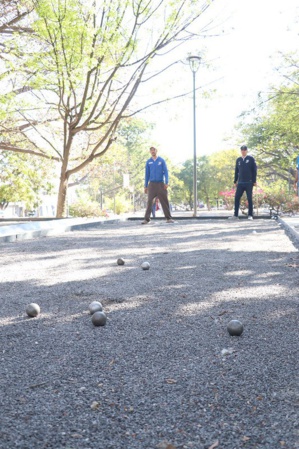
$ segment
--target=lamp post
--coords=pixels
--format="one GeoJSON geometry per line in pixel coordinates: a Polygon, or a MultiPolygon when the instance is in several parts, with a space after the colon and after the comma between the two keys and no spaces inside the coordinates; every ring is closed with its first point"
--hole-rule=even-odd
{"type": "Polygon", "coordinates": [[[194,210],[193,216],[196,217],[197,215],[197,168],[196,145],[196,89],[195,84],[196,73],[200,65],[201,57],[197,56],[189,56],[188,59],[189,65],[193,75],[193,139],[194,155],[193,178],[193,192],[194,206],[193,210],[194,210]]]}

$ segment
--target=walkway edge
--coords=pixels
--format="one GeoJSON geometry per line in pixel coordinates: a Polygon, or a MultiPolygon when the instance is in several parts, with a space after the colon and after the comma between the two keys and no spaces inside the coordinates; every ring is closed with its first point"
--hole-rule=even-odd
{"type": "Polygon", "coordinates": [[[284,218],[278,217],[277,220],[282,226],[286,232],[288,235],[288,233],[292,236],[298,246],[299,244],[299,217],[291,218],[293,217],[286,217],[284,218]]]}
{"type": "Polygon", "coordinates": [[[103,219],[89,219],[75,218],[73,219],[64,219],[44,221],[34,221],[26,223],[16,224],[12,224],[0,227],[0,242],[12,242],[46,236],[56,235],[60,233],[83,229],[100,226],[110,223],[116,223],[121,221],[121,218],[103,219]]]}

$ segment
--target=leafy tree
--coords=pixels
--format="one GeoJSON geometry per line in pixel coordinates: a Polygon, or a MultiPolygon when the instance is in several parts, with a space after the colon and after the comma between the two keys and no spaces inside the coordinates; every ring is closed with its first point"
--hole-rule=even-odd
{"type": "Polygon", "coordinates": [[[214,166],[210,163],[210,157],[204,156],[198,159],[198,198],[206,204],[209,210],[214,202],[218,197],[219,187],[220,187],[215,176],[215,170],[214,166]]]}
{"type": "MultiPolygon", "coordinates": [[[[4,141],[0,148],[13,151],[28,152],[58,162],[60,166],[60,180],[57,207],[57,217],[65,216],[67,192],[70,178],[91,163],[105,154],[114,142],[121,121],[147,106],[134,104],[133,99],[144,83],[152,81],[155,77],[166,70],[165,66],[156,70],[153,61],[165,51],[169,51],[199,35],[200,29],[196,25],[197,20],[207,9],[212,1],[176,0],[160,0],[149,2],[142,0],[108,0],[104,2],[89,0],[40,0],[35,3],[37,18],[32,26],[36,33],[28,35],[26,44],[18,38],[11,42],[12,55],[25,53],[21,74],[25,89],[17,105],[12,95],[10,108],[6,108],[7,117],[13,124],[14,129],[22,130],[27,127],[22,141],[17,133],[12,143],[6,126],[4,130],[4,141]]],[[[7,67],[12,66],[12,60],[6,60],[7,67]]]]}
{"type": "Polygon", "coordinates": [[[0,152],[0,209],[7,207],[9,202],[24,202],[27,209],[33,209],[39,204],[42,194],[47,194],[51,193],[53,189],[53,185],[50,181],[53,175],[53,171],[50,164],[45,164],[33,157],[29,162],[26,155],[4,152],[0,152]]]}
{"type": "Polygon", "coordinates": [[[179,180],[183,183],[185,194],[185,203],[189,205],[192,210],[193,206],[193,160],[189,160],[185,161],[181,170],[178,175],[179,180]]]}
{"type": "Polygon", "coordinates": [[[209,161],[213,168],[213,172],[212,175],[215,179],[216,183],[218,187],[218,192],[221,190],[226,190],[230,188],[233,184],[234,178],[234,173],[236,160],[239,155],[239,151],[234,149],[229,150],[219,151],[214,153],[209,156],[209,161]]]}
{"type": "Polygon", "coordinates": [[[270,92],[265,95],[260,95],[258,105],[253,112],[249,116],[243,115],[243,121],[239,127],[250,147],[254,149],[254,152],[259,169],[259,178],[261,177],[270,183],[278,179],[284,180],[290,184],[293,184],[295,175],[295,159],[299,152],[299,125],[298,118],[299,96],[299,74],[298,69],[299,65],[297,55],[284,55],[282,65],[279,70],[284,78],[284,82],[279,86],[273,86],[270,92]]]}
{"type": "MultiPolygon", "coordinates": [[[[209,209],[218,197],[220,191],[227,190],[232,186],[233,182],[235,163],[238,153],[236,150],[218,151],[209,156],[204,156],[197,159],[198,198],[206,204],[209,209]]],[[[178,175],[178,177],[183,183],[185,190],[185,200],[193,209],[193,160],[187,160],[183,165],[183,167],[178,175]]]]}

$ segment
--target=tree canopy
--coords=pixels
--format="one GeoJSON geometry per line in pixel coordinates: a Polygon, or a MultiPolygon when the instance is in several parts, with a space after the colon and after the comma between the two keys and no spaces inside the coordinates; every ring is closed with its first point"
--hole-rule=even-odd
{"type": "Polygon", "coordinates": [[[279,70],[282,76],[283,82],[278,86],[272,86],[267,94],[261,95],[258,101],[258,105],[249,116],[244,115],[240,126],[244,139],[253,150],[258,164],[261,175],[266,179],[272,181],[276,179],[281,179],[287,182],[292,182],[295,176],[296,158],[299,153],[299,73],[299,64],[297,55],[284,55],[281,66],[279,70]]]}
{"type": "MultiPolygon", "coordinates": [[[[67,191],[70,177],[81,171],[94,160],[103,156],[115,141],[120,123],[149,105],[134,101],[136,94],[146,84],[156,82],[156,77],[172,66],[168,59],[163,64],[163,56],[189,40],[199,36],[204,27],[199,20],[213,1],[177,0],[155,0],[150,2],[143,0],[106,0],[102,2],[95,0],[35,0],[34,11],[29,10],[30,2],[22,2],[27,13],[22,26],[28,33],[18,33],[2,40],[6,53],[5,68],[2,72],[2,78],[9,87],[0,98],[0,114],[4,120],[1,125],[2,137],[0,149],[28,154],[57,162],[60,167],[60,181],[57,205],[57,217],[65,216],[67,191]],[[158,56],[161,63],[153,64],[158,56]]],[[[8,24],[10,14],[8,10],[6,16],[8,24]]]]}

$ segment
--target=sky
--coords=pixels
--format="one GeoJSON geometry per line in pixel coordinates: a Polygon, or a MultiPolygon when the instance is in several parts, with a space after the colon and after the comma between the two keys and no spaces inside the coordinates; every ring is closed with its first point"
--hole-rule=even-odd
{"type": "MultiPolygon", "coordinates": [[[[239,141],[234,129],[239,120],[238,116],[255,104],[259,91],[266,92],[269,85],[282,80],[274,69],[277,65],[277,51],[288,52],[299,48],[299,0],[215,0],[209,12],[215,18],[215,25],[220,37],[208,38],[197,43],[197,48],[203,48],[203,62],[209,61],[211,66],[208,70],[203,65],[196,74],[196,87],[208,88],[216,90],[210,98],[204,98],[199,90],[196,94],[196,122],[197,138],[196,151],[198,157],[217,151],[234,148],[238,149],[243,142],[239,141]]],[[[177,164],[193,157],[193,109],[192,94],[176,104],[169,104],[169,109],[157,108],[152,116],[157,124],[153,137],[159,145],[159,154],[168,156],[177,164]]],[[[192,92],[192,74],[190,70],[183,73],[185,85],[189,85],[192,92]]]]}

